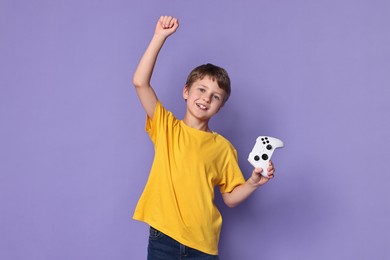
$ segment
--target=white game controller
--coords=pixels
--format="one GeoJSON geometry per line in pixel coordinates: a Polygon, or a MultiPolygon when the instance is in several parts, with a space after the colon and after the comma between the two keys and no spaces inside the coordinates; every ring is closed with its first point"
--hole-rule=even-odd
{"type": "Polygon", "coordinates": [[[260,136],[256,139],[256,143],[248,157],[248,161],[256,168],[261,168],[264,170],[260,173],[265,177],[268,177],[267,173],[268,173],[267,169],[269,166],[269,159],[270,161],[272,155],[276,148],[279,148],[284,147],[284,143],[280,140],[276,138],[267,136],[260,136]]]}

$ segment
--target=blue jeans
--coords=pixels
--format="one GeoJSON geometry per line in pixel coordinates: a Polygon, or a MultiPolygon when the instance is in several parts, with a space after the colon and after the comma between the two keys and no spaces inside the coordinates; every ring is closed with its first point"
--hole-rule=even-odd
{"type": "Polygon", "coordinates": [[[216,255],[210,255],[197,250],[186,246],[181,244],[163,233],[151,227],[150,232],[148,248],[148,260],[179,260],[183,259],[202,260],[217,260],[220,258],[216,255]]]}

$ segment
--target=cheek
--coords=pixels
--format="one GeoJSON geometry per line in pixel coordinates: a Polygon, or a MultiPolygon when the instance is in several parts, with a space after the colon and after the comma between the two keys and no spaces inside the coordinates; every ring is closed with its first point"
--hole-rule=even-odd
{"type": "Polygon", "coordinates": [[[195,100],[199,99],[199,95],[194,91],[190,92],[192,91],[188,92],[187,97],[187,99],[191,100],[195,100]]]}

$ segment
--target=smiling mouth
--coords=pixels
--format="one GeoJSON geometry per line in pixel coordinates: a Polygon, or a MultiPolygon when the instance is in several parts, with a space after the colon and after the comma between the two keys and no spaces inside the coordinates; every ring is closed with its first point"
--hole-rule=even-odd
{"type": "Polygon", "coordinates": [[[209,109],[205,106],[201,104],[197,103],[196,104],[200,109],[205,111],[209,109]]]}

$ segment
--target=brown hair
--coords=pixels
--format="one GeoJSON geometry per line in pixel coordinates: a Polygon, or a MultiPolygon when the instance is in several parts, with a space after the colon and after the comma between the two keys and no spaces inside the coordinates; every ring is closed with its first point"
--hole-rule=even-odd
{"type": "Polygon", "coordinates": [[[190,89],[193,83],[198,80],[200,79],[201,80],[206,76],[210,77],[213,81],[217,81],[219,87],[224,90],[226,94],[224,100],[223,99],[223,104],[227,101],[230,95],[231,91],[231,84],[230,79],[226,70],[222,68],[212,64],[208,63],[208,64],[201,65],[193,69],[190,73],[187,78],[186,85],[188,89],[190,89]]]}

